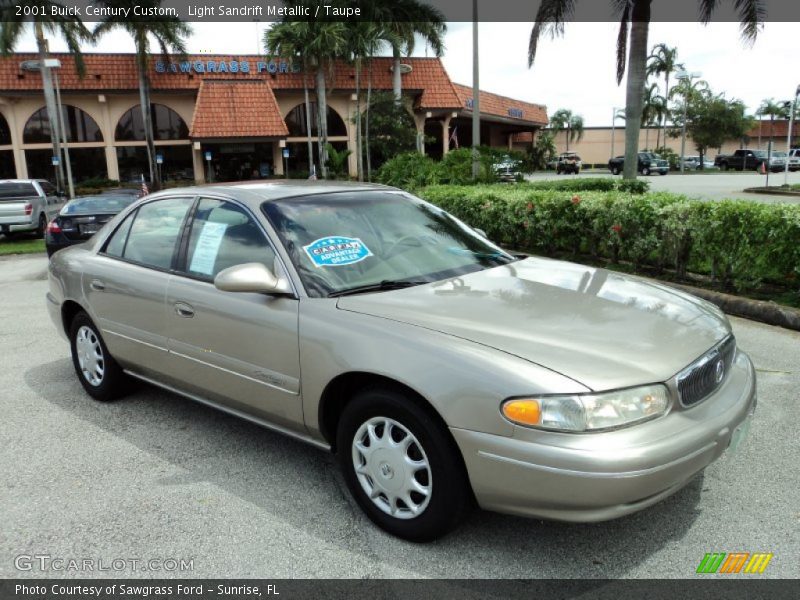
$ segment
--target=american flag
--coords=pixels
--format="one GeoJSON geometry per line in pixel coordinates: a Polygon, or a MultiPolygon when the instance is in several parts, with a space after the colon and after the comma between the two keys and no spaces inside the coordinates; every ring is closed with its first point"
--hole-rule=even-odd
{"type": "Polygon", "coordinates": [[[140,198],[149,194],[149,189],[145,180],[144,174],[142,174],[141,177],[141,191],[140,198]]]}

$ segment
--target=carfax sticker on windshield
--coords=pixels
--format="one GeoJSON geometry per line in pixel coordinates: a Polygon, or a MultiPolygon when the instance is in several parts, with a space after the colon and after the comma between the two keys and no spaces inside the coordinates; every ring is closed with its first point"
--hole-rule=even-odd
{"type": "Polygon", "coordinates": [[[358,238],[339,236],[330,236],[318,239],[310,244],[303,247],[309,257],[316,267],[342,266],[359,262],[373,255],[367,246],[358,238]]]}

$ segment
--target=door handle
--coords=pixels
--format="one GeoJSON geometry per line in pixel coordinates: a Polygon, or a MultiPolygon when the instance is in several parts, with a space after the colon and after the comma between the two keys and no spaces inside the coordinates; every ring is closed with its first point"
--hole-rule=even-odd
{"type": "Polygon", "coordinates": [[[185,318],[192,318],[195,313],[193,307],[183,302],[176,302],[174,305],[175,311],[178,316],[185,318]]]}
{"type": "Polygon", "coordinates": [[[102,281],[95,279],[90,282],[90,287],[92,290],[99,291],[104,291],[105,289],[105,285],[102,281]]]}

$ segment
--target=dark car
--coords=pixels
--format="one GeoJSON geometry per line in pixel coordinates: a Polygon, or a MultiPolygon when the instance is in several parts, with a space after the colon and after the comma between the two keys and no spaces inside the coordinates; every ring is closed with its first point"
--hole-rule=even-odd
{"type": "MultiPolygon", "coordinates": [[[[637,171],[645,176],[655,173],[662,175],[667,175],[670,169],[668,161],[663,159],[659,155],[648,152],[640,152],[638,155],[637,171]]],[[[608,167],[612,174],[617,175],[624,169],[624,156],[618,156],[609,160],[608,167]]]]}
{"type": "Polygon", "coordinates": [[[137,189],[119,189],[109,191],[96,195],[78,197],[67,203],[47,227],[45,235],[45,241],[48,257],[59,249],[84,242],[97,232],[103,225],[135,200],[141,196],[141,191],[137,189]]]}

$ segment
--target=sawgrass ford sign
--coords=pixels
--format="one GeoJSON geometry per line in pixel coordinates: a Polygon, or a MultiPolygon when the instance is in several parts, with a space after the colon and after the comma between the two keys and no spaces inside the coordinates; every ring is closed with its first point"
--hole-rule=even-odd
{"type": "Polygon", "coordinates": [[[155,72],[160,73],[267,73],[273,74],[286,73],[295,73],[300,71],[299,65],[282,60],[267,59],[255,61],[233,59],[227,60],[192,60],[173,62],[155,61],[155,72]]]}

